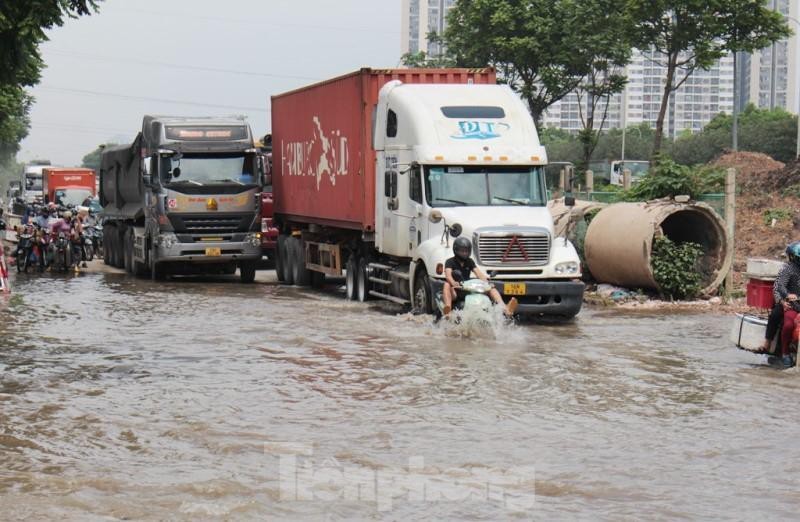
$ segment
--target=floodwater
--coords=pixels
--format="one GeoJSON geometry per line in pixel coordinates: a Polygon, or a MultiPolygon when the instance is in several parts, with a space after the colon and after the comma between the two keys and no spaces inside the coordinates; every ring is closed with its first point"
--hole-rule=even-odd
{"type": "Polygon", "coordinates": [[[795,400],[800,390],[800,374],[762,367],[760,357],[731,349],[727,340],[729,318],[719,315],[646,315],[587,309],[572,324],[509,326],[495,339],[468,339],[387,305],[347,303],[334,285],[323,292],[280,286],[268,281],[246,287],[234,279],[151,282],[119,274],[85,273],[78,276],[21,276],[14,281],[14,294],[0,303],[0,520],[60,520],[469,519],[775,519],[796,517],[800,463],[795,400]]]}

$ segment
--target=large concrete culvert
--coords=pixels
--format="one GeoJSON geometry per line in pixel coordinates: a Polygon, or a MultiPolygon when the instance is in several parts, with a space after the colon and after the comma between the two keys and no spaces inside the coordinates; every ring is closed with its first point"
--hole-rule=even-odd
{"type": "Polygon", "coordinates": [[[631,288],[659,289],[651,267],[651,257],[654,239],[663,235],[677,243],[689,241],[700,244],[705,252],[700,262],[701,282],[701,295],[711,295],[720,286],[732,263],[733,250],[726,238],[724,222],[711,207],[703,203],[680,203],[670,200],[658,200],[644,203],[620,203],[611,205],[598,212],[589,225],[585,240],[585,252],[587,265],[596,281],[631,288]]]}

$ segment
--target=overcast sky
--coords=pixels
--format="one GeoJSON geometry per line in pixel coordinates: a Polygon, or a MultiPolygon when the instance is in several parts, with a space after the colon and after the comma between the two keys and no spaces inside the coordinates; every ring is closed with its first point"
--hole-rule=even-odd
{"type": "Polygon", "coordinates": [[[18,160],[49,159],[56,165],[74,166],[101,142],[130,142],[141,127],[143,114],[196,115],[244,114],[258,137],[269,131],[269,96],[307,84],[355,70],[361,67],[397,67],[400,55],[400,0],[136,0],[105,0],[96,15],[67,21],[63,27],[52,30],[41,51],[47,65],[40,84],[31,90],[36,99],[31,115],[32,124],[28,138],[22,142],[18,160]]]}

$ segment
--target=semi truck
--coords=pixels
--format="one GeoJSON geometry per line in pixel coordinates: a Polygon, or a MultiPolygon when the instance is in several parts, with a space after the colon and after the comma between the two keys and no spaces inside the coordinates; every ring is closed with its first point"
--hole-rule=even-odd
{"type": "Polygon", "coordinates": [[[259,198],[263,181],[263,159],[255,147],[250,127],[243,118],[185,118],[147,115],[143,118],[142,129],[131,145],[106,148],[101,155],[100,184],[100,202],[103,208],[105,262],[133,273],[159,279],[171,274],[235,273],[238,267],[242,282],[253,283],[257,264],[261,257],[259,198]]]}
{"type": "Polygon", "coordinates": [[[445,261],[452,256],[452,241],[461,235],[473,241],[473,258],[505,299],[518,298],[520,314],[571,317],[580,311],[584,288],[578,254],[568,239],[554,236],[553,221],[546,207],[545,167],[547,157],[530,114],[521,100],[508,86],[497,85],[494,69],[366,69],[272,97],[274,222],[278,230],[278,278],[287,284],[320,285],[327,275],[345,277],[347,298],[360,301],[379,298],[410,306],[419,313],[432,313],[435,294],[443,288],[445,261]]]}
{"type": "Polygon", "coordinates": [[[88,198],[94,197],[96,193],[95,171],[87,168],[76,168],[44,167],[43,172],[43,196],[45,201],[67,206],[79,206],[88,198]]]}
{"type": "Polygon", "coordinates": [[[50,160],[34,160],[24,165],[23,165],[21,181],[22,193],[22,198],[24,202],[29,204],[34,202],[42,197],[43,183],[43,169],[51,165],[50,160]]]}

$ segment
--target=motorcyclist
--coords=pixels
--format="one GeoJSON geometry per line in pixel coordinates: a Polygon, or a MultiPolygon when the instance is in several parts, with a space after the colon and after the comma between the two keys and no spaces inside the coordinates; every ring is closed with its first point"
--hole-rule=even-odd
{"type": "MultiPolygon", "coordinates": [[[[462,283],[471,278],[473,273],[481,280],[488,281],[488,276],[479,269],[471,257],[472,245],[470,240],[464,237],[458,237],[453,244],[453,251],[455,255],[447,260],[445,264],[445,281],[443,293],[444,307],[443,313],[447,317],[452,309],[453,302],[464,297],[463,292],[459,292],[462,283]]],[[[504,307],[504,313],[508,316],[512,316],[516,310],[518,303],[516,298],[512,297],[507,306],[496,288],[492,287],[488,294],[495,303],[504,307]]]]}
{"type": "Polygon", "coordinates": [[[767,351],[770,343],[780,328],[781,356],[781,363],[786,366],[792,366],[791,356],[788,351],[794,329],[800,321],[800,301],[798,297],[800,293],[800,240],[788,245],[786,251],[787,261],[779,272],[773,287],[773,294],[775,305],[770,314],[767,326],[765,340],[761,347],[763,351],[767,351]]]}

